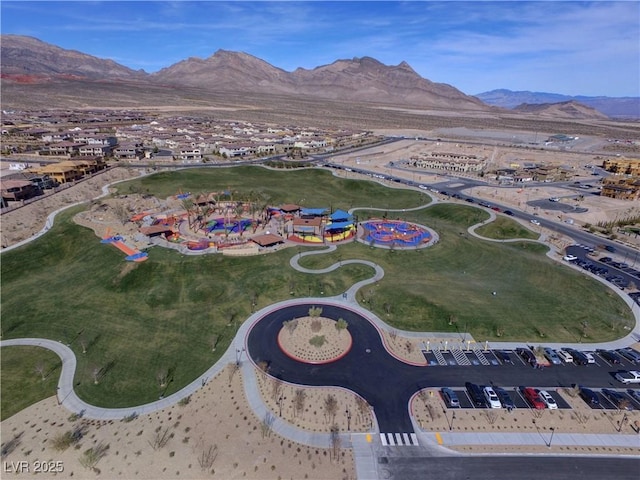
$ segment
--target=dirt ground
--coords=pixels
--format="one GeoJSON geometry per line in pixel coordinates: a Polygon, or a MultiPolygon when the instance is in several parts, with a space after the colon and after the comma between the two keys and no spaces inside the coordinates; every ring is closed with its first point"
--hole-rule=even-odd
{"type": "MultiPolygon", "coordinates": [[[[62,462],[63,471],[54,478],[190,479],[211,478],[229,479],[238,478],[257,479],[354,479],[355,473],[351,450],[341,448],[336,458],[331,450],[306,446],[281,438],[265,426],[265,419],[257,418],[245,399],[241,372],[230,366],[208,382],[206,386],[191,396],[187,405],[178,405],[128,421],[105,421],[74,419],[64,407],[58,405],[55,397],[46,399],[1,422],[2,448],[14,440],[9,452],[2,457],[4,462],[28,461],[33,475],[36,461],[62,462]],[[69,431],[81,431],[83,437],[63,451],[54,449],[55,438],[69,431]],[[91,448],[100,453],[94,469],[82,465],[88,459],[84,452],[91,448]]],[[[305,411],[298,414],[296,422],[309,425],[310,429],[327,431],[329,425],[322,412],[315,413],[315,398],[328,395],[328,389],[314,389],[310,392],[305,411]]],[[[334,392],[338,405],[345,406],[345,397],[354,397],[348,391],[334,392]]],[[[2,478],[26,477],[25,473],[12,473],[4,470],[2,478]]],[[[291,402],[286,402],[283,413],[292,411],[291,402]]],[[[37,478],[50,478],[54,476],[40,473],[37,478]]]]}
{"type": "Polygon", "coordinates": [[[1,218],[2,223],[1,236],[2,249],[29,238],[44,227],[48,215],[61,208],[80,202],[91,200],[102,193],[102,187],[110,183],[139,176],[140,172],[127,168],[116,168],[100,173],[61,192],[44,195],[37,201],[25,206],[3,214],[1,218]]]}

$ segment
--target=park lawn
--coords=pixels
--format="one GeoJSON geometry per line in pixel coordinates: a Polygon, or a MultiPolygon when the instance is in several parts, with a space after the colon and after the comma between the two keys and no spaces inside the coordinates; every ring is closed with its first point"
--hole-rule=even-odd
{"type": "Polygon", "coordinates": [[[72,224],[70,211],[59,216],[52,231],[29,245],[2,255],[2,272],[3,338],[42,337],[61,341],[71,346],[78,358],[78,369],[75,380],[77,393],[86,401],[99,406],[124,407],[156,400],[160,394],[168,395],[183,387],[212,365],[228,347],[239,326],[250,314],[254,300],[258,309],[287,298],[314,295],[338,295],[354,283],[372,275],[370,266],[352,265],[333,275],[306,275],[289,268],[289,258],[297,252],[293,249],[284,249],[269,255],[250,257],[228,257],[220,255],[184,256],[172,250],[153,248],[149,251],[149,260],[142,263],[126,263],[119,251],[101,243],[91,230],[72,224]],[[166,389],[161,389],[157,374],[169,371],[173,380],[166,389]],[[211,341],[214,335],[219,339],[214,353],[211,341]],[[101,370],[95,385],[94,369],[101,370]],[[82,353],[82,343],[88,346],[86,355],[82,353]]]}
{"type": "Polygon", "coordinates": [[[480,227],[475,230],[475,233],[484,237],[498,240],[515,239],[532,239],[536,240],[539,238],[539,234],[534,232],[512,219],[499,216],[498,215],[494,221],[480,227]]]}
{"type": "Polygon", "coordinates": [[[0,407],[0,420],[6,419],[32,404],[56,394],[56,389],[60,372],[61,362],[58,356],[49,350],[43,348],[26,346],[11,346],[1,348],[2,367],[0,371],[0,383],[2,387],[2,399],[0,407]]]}
{"type": "MultiPolygon", "coordinates": [[[[114,407],[135,406],[178,391],[213,364],[228,347],[239,326],[252,311],[287,298],[339,295],[356,282],[372,276],[372,268],[362,265],[347,265],[328,275],[299,274],[289,266],[290,257],[305,247],[290,248],[255,257],[228,257],[220,255],[184,256],[170,249],[150,248],[148,262],[126,263],[119,251],[101,243],[92,231],[72,223],[72,215],[83,207],[60,213],[52,230],[35,242],[2,255],[2,273],[3,338],[44,337],[68,343],[79,358],[75,381],[77,394],[92,405],[114,407]],[[172,380],[166,388],[160,388],[158,374],[168,374],[172,380]],[[212,351],[212,337],[218,337],[216,349],[212,351]]],[[[614,320],[608,330],[602,326],[613,316],[631,318],[627,306],[606,288],[543,257],[543,247],[528,243],[501,245],[476,239],[466,233],[468,227],[489,217],[482,209],[463,205],[439,204],[416,211],[356,211],[360,219],[385,216],[418,222],[437,230],[441,242],[425,250],[392,252],[356,243],[341,245],[335,253],[302,258],[302,265],[328,265],[340,259],[361,258],[376,261],[385,269],[385,278],[376,286],[366,287],[358,294],[361,302],[397,328],[419,330],[452,330],[447,321],[454,316],[458,326],[465,324],[477,340],[496,338],[495,330],[503,328],[502,339],[530,339],[537,321],[549,342],[574,336],[582,320],[589,319],[588,339],[606,340],[624,335],[614,320]]],[[[119,193],[152,193],[161,197],[187,191],[231,190],[238,196],[253,188],[272,204],[297,203],[310,207],[347,208],[366,205],[403,209],[428,203],[430,198],[419,192],[390,189],[373,182],[340,179],[323,170],[273,171],[255,166],[224,169],[201,169],[160,174],[119,185],[119,193]]]]}
{"type": "Polygon", "coordinates": [[[210,168],[188,169],[171,172],[163,172],[116,185],[120,195],[133,193],[150,194],[163,199],[181,192],[195,194],[213,192],[229,192],[232,198],[245,198],[251,194],[257,194],[272,206],[290,203],[300,205],[307,208],[327,208],[347,210],[356,206],[372,205],[384,208],[408,208],[431,202],[431,198],[423,193],[415,190],[391,189],[373,181],[346,179],[334,176],[332,172],[326,169],[275,170],[257,166],[240,166],[229,168],[210,168]]]}
{"type": "MultiPolygon", "coordinates": [[[[632,313],[620,298],[599,282],[549,259],[546,246],[529,242],[496,243],[478,239],[466,233],[466,229],[476,218],[471,210],[481,211],[473,207],[448,204],[437,204],[416,212],[406,213],[403,217],[434,228],[440,234],[440,243],[426,249],[394,250],[375,248],[359,243],[342,246],[330,256],[303,257],[301,264],[308,268],[322,268],[341,259],[360,258],[374,261],[385,269],[385,277],[375,285],[366,286],[357,294],[358,302],[397,329],[416,331],[470,331],[476,340],[568,342],[613,340],[627,334],[623,327],[633,325],[632,313]],[[587,321],[586,338],[583,325],[587,321]]],[[[361,212],[365,218],[370,212],[361,212]]]]}

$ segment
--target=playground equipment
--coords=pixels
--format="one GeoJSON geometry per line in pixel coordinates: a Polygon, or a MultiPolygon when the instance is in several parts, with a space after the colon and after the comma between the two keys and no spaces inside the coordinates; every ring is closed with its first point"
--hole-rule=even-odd
{"type": "Polygon", "coordinates": [[[383,221],[372,221],[364,222],[362,225],[365,230],[366,234],[364,241],[369,243],[373,242],[377,244],[390,246],[390,245],[414,247],[431,240],[431,234],[425,229],[417,225],[401,221],[391,221],[385,220],[383,221]]]}
{"type": "Polygon", "coordinates": [[[105,236],[101,241],[101,243],[108,243],[114,246],[126,254],[125,260],[129,261],[140,262],[147,260],[148,256],[147,252],[142,252],[136,249],[131,248],[124,243],[124,239],[120,236],[105,236]]]}
{"type": "Polygon", "coordinates": [[[252,220],[246,219],[235,220],[227,221],[223,218],[219,218],[210,221],[207,223],[206,230],[209,233],[239,233],[244,231],[248,229],[252,224],[252,220]]]}

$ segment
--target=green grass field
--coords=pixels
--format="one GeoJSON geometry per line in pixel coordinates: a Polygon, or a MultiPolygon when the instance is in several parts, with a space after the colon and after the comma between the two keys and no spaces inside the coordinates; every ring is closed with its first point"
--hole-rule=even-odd
{"type": "Polygon", "coordinates": [[[6,419],[30,405],[55,394],[61,366],[60,358],[49,350],[37,347],[13,346],[1,348],[1,357],[0,382],[2,386],[2,400],[0,404],[0,420],[6,419]]]}
{"type": "MultiPolygon", "coordinates": [[[[339,294],[355,282],[373,275],[369,266],[348,265],[329,275],[309,275],[296,272],[289,265],[289,259],[303,247],[296,247],[257,257],[187,256],[157,247],[150,249],[148,262],[125,263],[120,252],[100,243],[94,233],[71,220],[78,207],[59,216],[53,229],[35,242],[2,255],[2,338],[45,337],[68,343],[78,356],[77,391],[81,398],[96,405],[117,407],[137,405],[177,391],[212,365],[226,349],[240,324],[249,316],[254,298],[258,309],[285,298],[339,294]],[[173,379],[166,389],[160,388],[157,374],[165,372],[173,379]],[[106,372],[95,385],[93,373],[97,368],[106,372]],[[219,338],[215,352],[211,350],[213,336],[219,338]]],[[[454,318],[459,329],[466,327],[478,341],[498,339],[531,340],[545,334],[545,341],[577,341],[583,320],[589,320],[588,341],[613,339],[623,335],[622,324],[632,322],[627,305],[603,286],[544,257],[545,247],[529,243],[496,244],[476,239],[465,233],[468,226],[488,218],[486,212],[470,206],[442,204],[410,213],[358,211],[359,219],[388,215],[427,225],[440,233],[441,241],[435,246],[419,251],[390,251],[353,243],[340,246],[334,254],[303,258],[304,266],[325,266],[341,259],[359,258],[377,261],[385,270],[385,278],[376,286],[366,287],[358,294],[362,304],[399,329],[453,331],[448,319],[454,318]]],[[[165,173],[121,185],[122,193],[143,192],[167,197],[179,190],[196,192],[231,189],[241,194],[253,189],[267,195],[273,205],[292,201],[310,207],[330,206],[345,209],[358,205],[401,209],[428,203],[429,198],[419,192],[390,189],[372,182],[339,179],[322,170],[286,172],[246,167],[165,173]]]]}
{"type": "Polygon", "coordinates": [[[526,239],[538,239],[540,235],[524,227],[519,223],[511,219],[500,216],[496,216],[498,217],[492,222],[486,225],[480,227],[475,230],[477,234],[488,238],[501,240],[521,238],[526,239]]]}

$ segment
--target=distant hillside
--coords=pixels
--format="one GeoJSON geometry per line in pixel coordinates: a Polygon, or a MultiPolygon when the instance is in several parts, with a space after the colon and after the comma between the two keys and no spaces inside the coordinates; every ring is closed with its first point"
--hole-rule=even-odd
{"type": "MultiPolygon", "coordinates": [[[[92,82],[104,84],[122,83],[165,87],[171,89],[198,89],[207,92],[228,92],[238,94],[294,95],[310,98],[429,108],[482,111],[494,110],[476,98],[465,94],[451,86],[432,82],[423,78],[404,62],[396,66],[387,66],[370,57],[341,60],[309,70],[300,68],[289,73],[247,53],[219,50],[207,59],[189,58],[152,74],[127,68],[111,60],[98,58],[75,51],[63,49],[31,37],[12,35],[1,35],[0,55],[3,83],[24,85],[24,91],[27,98],[30,85],[64,81],[80,81],[84,83],[79,90],[86,93],[92,82]]],[[[138,97],[132,92],[130,101],[135,102],[138,97]]]]}
{"type": "Polygon", "coordinates": [[[500,89],[482,93],[475,96],[487,104],[504,108],[512,109],[523,104],[547,104],[571,101],[575,101],[595,109],[607,116],[613,118],[640,118],[640,97],[605,97],[571,96],[552,93],[524,91],[513,91],[505,89],[500,89]]]}
{"type": "Polygon", "coordinates": [[[523,113],[533,113],[540,116],[546,116],[555,118],[586,119],[608,119],[606,115],[593,108],[572,100],[564,102],[539,104],[523,104],[516,107],[513,110],[523,113]]]}
{"type": "Polygon", "coordinates": [[[97,58],[77,51],[64,49],[41,41],[35,38],[15,35],[2,35],[0,45],[0,56],[2,77],[25,83],[30,83],[74,78],[100,80],[108,79],[117,80],[143,80],[147,74],[143,71],[135,71],[110,60],[97,58]]]}

